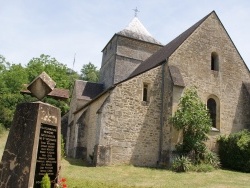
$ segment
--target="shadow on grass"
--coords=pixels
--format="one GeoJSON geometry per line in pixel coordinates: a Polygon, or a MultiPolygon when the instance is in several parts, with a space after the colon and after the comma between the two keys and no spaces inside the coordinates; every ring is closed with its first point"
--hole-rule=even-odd
{"type": "Polygon", "coordinates": [[[63,158],[70,163],[70,165],[78,166],[91,167],[95,167],[91,164],[90,164],[87,162],[81,159],[77,159],[71,158],[65,157],[67,158],[63,158]]]}

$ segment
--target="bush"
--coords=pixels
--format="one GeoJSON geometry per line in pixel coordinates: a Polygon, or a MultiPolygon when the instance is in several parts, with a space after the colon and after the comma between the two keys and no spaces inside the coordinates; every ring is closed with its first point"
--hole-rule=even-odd
{"type": "Polygon", "coordinates": [[[172,170],[176,172],[184,172],[188,171],[191,165],[191,161],[188,157],[184,156],[179,156],[175,158],[172,164],[172,170]]]}
{"type": "Polygon", "coordinates": [[[221,161],[222,167],[244,172],[250,172],[250,133],[248,130],[244,130],[237,133],[231,134],[228,136],[222,136],[218,139],[219,147],[219,156],[221,161]]]}
{"type": "Polygon", "coordinates": [[[212,165],[203,163],[196,165],[191,165],[190,167],[190,171],[199,172],[211,172],[215,169],[212,165]]]}
{"type": "Polygon", "coordinates": [[[199,97],[196,88],[191,88],[186,90],[183,96],[182,96],[178,105],[178,108],[173,117],[170,119],[174,127],[178,130],[183,130],[183,142],[178,144],[177,148],[176,148],[180,155],[188,155],[194,164],[198,164],[202,162],[202,157],[206,151],[206,147],[205,142],[208,138],[207,134],[208,134],[210,130],[212,125],[212,121],[210,117],[206,106],[199,97]]]}
{"type": "Polygon", "coordinates": [[[41,183],[41,188],[51,188],[51,184],[50,179],[47,173],[43,176],[41,183]]]}
{"type": "Polygon", "coordinates": [[[213,152],[212,152],[209,150],[208,149],[204,155],[204,163],[210,165],[215,168],[218,169],[216,168],[220,168],[220,160],[217,154],[213,152]]]}

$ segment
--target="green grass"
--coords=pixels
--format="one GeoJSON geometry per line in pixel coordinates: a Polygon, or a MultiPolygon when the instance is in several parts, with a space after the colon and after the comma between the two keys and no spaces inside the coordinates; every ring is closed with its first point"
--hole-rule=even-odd
{"type": "Polygon", "coordinates": [[[208,188],[235,188],[240,187],[244,188],[250,187],[250,174],[243,173],[224,170],[216,170],[212,172],[200,173],[195,172],[181,173],[175,173],[171,171],[167,170],[154,169],[150,168],[142,168],[131,166],[122,166],[100,167],[88,167],[83,164],[80,160],[68,159],[62,161],[62,171],[61,175],[67,179],[68,186],[73,188],[81,188],[88,187],[92,188],[103,187],[119,188],[128,187],[155,187],[178,188],[182,187],[189,188],[197,187],[208,188]]]}
{"type": "MultiPolygon", "coordinates": [[[[88,167],[80,160],[71,159],[62,160],[61,177],[65,177],[67,180],[67,184],[69,188],[127,188],[136,187],[140,188],[144,187],[173,188],[240,188],[246,188],[250,187],[250,174],[230,171],[224,170],[216,170],[212,172],[201,172],[175,173],[171,171],[167,170],[154,169],[150,168],[142,168],[131,166],[120,166],[98,167],[88,167]]],[[[0,135],[0,157],[3,151],[8,131],[4,134],[0,135]]]]}

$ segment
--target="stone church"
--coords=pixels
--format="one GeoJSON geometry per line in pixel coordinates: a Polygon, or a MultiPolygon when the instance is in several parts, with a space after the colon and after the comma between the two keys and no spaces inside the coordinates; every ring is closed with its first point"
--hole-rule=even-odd
{"type": "Polygon", "coordinates": [[[127,27],[112,37],[102,51],[103,55],[100,73],[100,83],[93,83],[80,80],[75,81],[68,120],[66,150],[68,156],[94,162],[95,165],[105,165],[128,164],[139,166],[155,166],[162,163],[169,164],[172,159],[172,152],[182,135],[171,126],[169,119],[176,111],[179,100],[186,88],[196,86],[199,96],[209,109],[213,124],[209,135],[210,139],[206,144],[212,149],[216,149],[216,140],[217,136],[234,132],[250,127],[250,85],[249,70],[229,35],[214,10],[166,45],[162,44],[151,36],[136,16],[127,27]]]}

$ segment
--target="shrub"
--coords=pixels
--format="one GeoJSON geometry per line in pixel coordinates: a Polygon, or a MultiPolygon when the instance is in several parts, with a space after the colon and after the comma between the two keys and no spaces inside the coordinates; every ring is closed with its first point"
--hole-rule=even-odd
{"type": "Polygon", "coordinates": [[[211,130],[212,122],[205,104],[200,99],[195,88],[191,88],[186,90],[183,96],[182,96],[178,105],[178,108],[174,115],[171,119],[174,127],[178,130],[183,130],[183,143],[179,143],[177,148],[177,152],[181,155],[188,155],[191,159],[194,164],[198,164],[202,161],[202,157],[206,151],[206,147],[205,142],[208,138],[207,133],[211,130]]]}
{"type": "Polygon", "coordinates": [[[209,150],[208,149],[204,155],[204,163],[210,165],[215,168],[220,168],[220,160],[217,154],[213,152],[212,152],[209,150]]]}
{"type": "Polygon", "coordinates": [[[172,170],[176,172],[184,172],[188,171],[191,165],[191,161],[188,157],[184,156],[179,156],[175,158],[172,164],[172,170]]]}
{"type": "Polygon", "coordinates": [[[248,130],[244,130],[237,133],[230,134],[229,136],[222,136],[218,139],[219,147],[219,156],[221,161],[222,167],[244,172],[250,172],[250,133],[248,130]]]}
{"type": "Polygon", "coordinates": [[[51,184],[50,179],[47,173],[43,176],[41,183],[41,188],[51,188],[51,184]]]}
{"type": "Polygon", "coordinates": [[[191,165],[190,167],[190,171],[199,172],[210,172],[214,170],[214,167],[212,165],[203,163],[201,163],[197,165],[191,165]]]}

